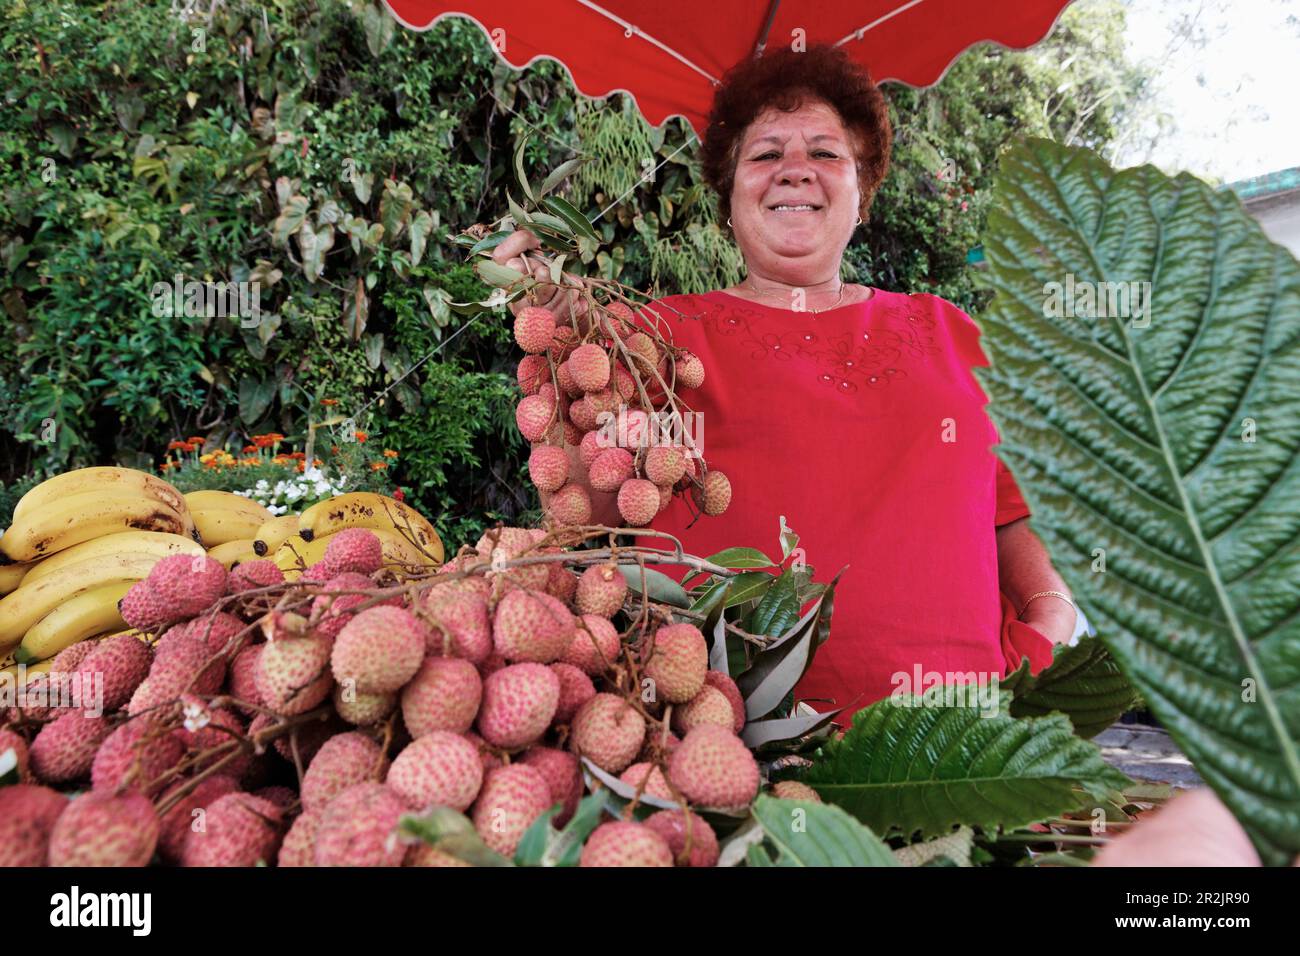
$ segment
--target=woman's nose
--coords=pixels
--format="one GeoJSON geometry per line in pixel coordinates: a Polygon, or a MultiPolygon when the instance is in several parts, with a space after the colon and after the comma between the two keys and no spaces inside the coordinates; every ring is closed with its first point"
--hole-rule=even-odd
{"type": "Polygon", "coordinates": [[[793,185],[811,182],[815,177],[815,172],[812,164],[800,157],[791,157],[784,162],[777,173],[777,182],[782,185],[793,185]]]}

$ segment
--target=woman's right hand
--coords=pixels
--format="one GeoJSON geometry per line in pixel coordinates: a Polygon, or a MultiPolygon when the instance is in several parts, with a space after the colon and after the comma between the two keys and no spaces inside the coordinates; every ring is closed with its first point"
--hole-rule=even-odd
{"type": "Polygon", "coordinates": [[[512,301],[509,307],[514,314],[529,306],[540,306],[553,312],[558,317],[569,318],[571,314],[580,317],[586,314],[587,302],[581,297],[584,284],[582,278],[569,273],[563,273],[562,280],[567,289],[550,284],[550,258],[537,251],[542,245],[535,235],[526,229],[518,228],[491,252],[493,260],[524,275],[529,275],[546,284],[540,287],[534,296],[523,296],[512,301]]]}

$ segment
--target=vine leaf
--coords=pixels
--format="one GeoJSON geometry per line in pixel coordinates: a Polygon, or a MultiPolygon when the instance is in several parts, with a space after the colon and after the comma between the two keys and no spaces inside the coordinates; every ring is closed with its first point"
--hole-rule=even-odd
{"type": "Polygon", "coordinates": [[[1004,155],[984,243],[995,300],[979,322],[990,367],[977,370],[1002,440],[999,449],[1033,512],[1032,525],[1110,651],[1164,727],[1243,824],[1266,863],[1285,864],[1300,853],[1300,638],[1300,356],[1300,266],[1286,250],[1270,242],[1231,192],[1217,192],[1188,174],[1169,177],[1148,166],[1116,171],[1091,152],[1032,139],[1004,155]]]}

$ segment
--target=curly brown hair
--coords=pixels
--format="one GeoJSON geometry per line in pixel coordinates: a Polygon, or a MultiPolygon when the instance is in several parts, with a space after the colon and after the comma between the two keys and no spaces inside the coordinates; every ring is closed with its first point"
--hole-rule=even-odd
{"type": "Polygon", "coordinates": [[[741,140],[746,129],[766,109],[797,110],[807,100],[823,101],[835,110],[854,140],[861,198],[860,215],[865,219],[876,192],[888,169],[893,135],[886,100],[865,69],[850,59],[840,48],[815,44],[802,53],[785,47],[739,63],[727,72],[716,92],[702,144],[703,173],[708,184],[717,193],[720,222],[730,218],[730,200],[741,140]]]}

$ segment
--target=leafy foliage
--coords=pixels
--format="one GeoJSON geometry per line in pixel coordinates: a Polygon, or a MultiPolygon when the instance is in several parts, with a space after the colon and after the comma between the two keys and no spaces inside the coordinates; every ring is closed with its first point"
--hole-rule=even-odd
{"type": "Polygon", "coordinates": [[[1002,688],[1014,695],[1009,712],[1016,717],[1041,716],[1054,712],[1066,714],[1079,736],[1089,739],[1112,725],[1117,719],[1136,705],[1139,700],[1131,684],[1099,639],[1085,636],[1076,646],[1055,646],[1053,663],[1037,675],[1030,674],[1027,658],[1021,667],[1002,681],[1002,688]]]}
{"type": "Polygon", "coordinates": [[[993,366],[980,372],[1002,440],[1000,449],[1032,508],[1034,526],[1108,648],[1161,722],[1242,822],[1266,861],[1290,862],[1300,850],[1300,516],[1295,507],[1300,417],[1300,266],[1286,250],[1269,242],[1232,194],[1218,193],[1189,175],[1167,176],[1149,166],[1115,172],[1094,154],[1032,139],[1004,159],[987,241],[995,303],[980,322],[993,366]],[[1100,291],[1089,307],[1082,290],[1100,291]]]}
{"type": "Polygon", "coordinates": [[[803,779],[825,799],[839,805],[881,834],[936,836],[945,834],[957,823],[989,831],[1019,827],[1077,808],[1083,800],[1079,790],[1097,797],[1128,782],[1124,775],[1104,764],[1096,747],[1074,735],[1068,719],[1060,715],[1034,719],[1013,718],[996,707],[991,713],[958,698],[955,706],[918,697],[882,700],[856,713],[850,730],[842,738],[829,740],[803,779]]]}

